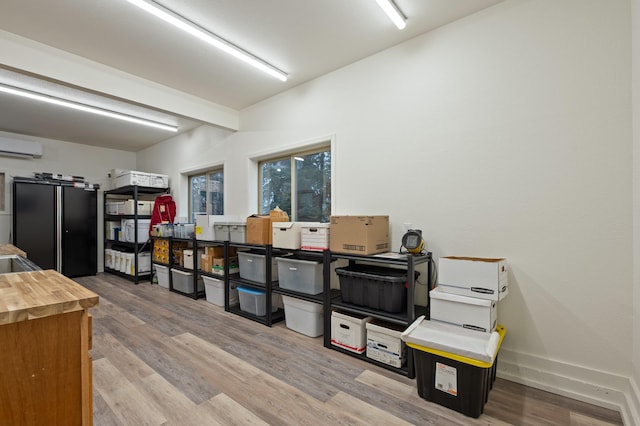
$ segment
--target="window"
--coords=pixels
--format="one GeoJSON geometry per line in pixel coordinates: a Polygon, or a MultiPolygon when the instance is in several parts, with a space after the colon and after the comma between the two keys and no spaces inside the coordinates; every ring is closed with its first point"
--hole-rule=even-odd
{"type": "Polygon", "coordinates": [[[260,175],[259,174],[260,185],[259,192],[261,213],[265,214],[277,206],[288,213],[291,221],[320,222],[328,222],[331,214],[331,152],[329,147],[310,152],[296,153],[288,156],[263,161],[259,163],[260,175]]]}
{"type": "Polygon", "coordinates": [[[224,186],[224,173],[222,169],[217,169],[194,175],[189,176],[189,185],[190,189],[189,202],[189,209],[190,221],[195,222],[195,215],[201,214],[220,215],[224,214],[224,194],[223,190],[224,186]]]}

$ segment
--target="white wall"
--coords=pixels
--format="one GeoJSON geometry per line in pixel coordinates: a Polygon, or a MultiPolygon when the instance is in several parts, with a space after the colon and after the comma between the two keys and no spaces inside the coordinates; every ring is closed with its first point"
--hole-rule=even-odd
{"type": "MultiPolygon", "coordinates": [[[[226,213],[245,214],[256,208],[255,169],[249,158],[334,136],[335,188],[332,198],[334,214],[390,214],[393,247],[399,247],[404,221],[422,229],[434,257],[446,255],[505,256],[510,264],[510,295],[499,305],[499,320],[509,329],[500,354],[499,371],[503,377],[609,407],[625,409],[631,370],[633,315],[633,252],[630,5],[629,1],[591,0],[511,0],[361,61],[265,101],[241,112],[240,133],[226,134],[207,127],[139,153],[138,168],[148,169],[170,157],[172,164],[159,171],[176,178],[180,171],[208,163],[225,164],[226,213]]],[[[183,187],[175,193],[180,202],[187,202],[183,187]]]]}
{"type": "MultiPolygon", "coordinates": [[[[629,406],[640,407],[640,285],[640,0],[632,0],[632,54],[633,62],[632,71],[633,99],[632,103],[633,119],[633,139],[634,187],[633,191],[634,209],[634,247],[633,254],[634,264],[633,287],[634,291],[633,302],[634,311],[632,332],[633,338],[632,376],[629,397],[629,406]]],[[[640,408],[636,409],[634,420],[635,424],[640,424],[640,408]]]]}
{"type": "MultiPolygon", "coordinates": [[[[99,148],[91,146],[55,140],[25,136],[0,131],[0,137],[20,141],[33,141],[43,144],[43,154],[41,158],[33,159],[19,159],[0,156],[0,171],[5,172],[5,211],[0,212],[0,243],[11,243],[12,216],[11,212],[12,180],[13,176],[34,177],[35,172],[46,172],[85,177],[86,182],[98,184],[103,188],[109,189],[108,173],[112,168],[135,169],[136,154],[124,151],[99,148]]],[[[102,223],[102,189],[98,195],[98,223],[102,223]]],[[[98,269],[103,270],[103,259],[102,246],[98,247],[98,269]]],[[[103,227],[99,226],[99,241],[102,241],[103,227]]]]}

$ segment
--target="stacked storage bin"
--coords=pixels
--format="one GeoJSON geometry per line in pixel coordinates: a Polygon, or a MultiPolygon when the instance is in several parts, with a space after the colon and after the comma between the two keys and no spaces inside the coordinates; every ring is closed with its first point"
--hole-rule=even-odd
{"type": "Polygon", "coordinates": [[[448,256],[440,258],[438,266],[438,286],[429,292],[430,321],[421,317],[403,333],[403,338],[414,351],[419,395],[423,398],[440,404],[472,417],[477,417],[482,413],[495,377],[498,349],[507,330],[497,324],[497,303],[508,295],[508,285],[506,260],[502,258],[496,259],[448,256]]]}
{"type": "MultiPolygon", "coordinates": [[[[363,306],[384,312],[399,313],[406,309],[407,299],[407,288],[408,274],[407,270],[363,264],[355,264],[350,266],[336,269],[340,282],[342,301],[348,303],[363,306]]],[[[331,344],[356,353],[364,353],[369,358],[392,366],[400,369],[406,362],[406,352],[405,345],[401,339],[401,330],[392,324],[376,320],[369,316],[356,316],[351,313],[333,312],[331,320],[332,328],[331,344]]]]}
{"type": "MultiPolygon", "coordinates": [[[[308,295],[317,295],[323,292],[323,265],[320,261],[286,257],[278,257],[277,264],[280,288],[308,295]]],[[[294,297],[283,295],[283,299],[285,314],[285,323],[287,327],[310,337],[317,337],[323,335],[323,308],[322,304],[294,297]]]]}

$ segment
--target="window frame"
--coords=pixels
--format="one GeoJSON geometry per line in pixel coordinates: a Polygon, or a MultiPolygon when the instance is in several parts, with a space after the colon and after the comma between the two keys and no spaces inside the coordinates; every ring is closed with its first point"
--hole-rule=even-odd
{"type": "MultiPolygon", "coordinates": [[[[225,204],[225,175],[224,164],[205,169],[202,169],[188,173],[186,177],[188,200],[188,208],[187,213],[189,220],[195,222],[195,212],[193,211],[192,186],[192,178],[201,176],[205,176],[207,188],[206,195],[206,204],[207,208],[212,204],[209,199],[209,193],[208,189],[209,181],[209,175],[220,173],[222,173],[222,178],[223,182],[221,187],[222,191],[222,213],[223,215],[226,208],[225,204]]],[[[207,211],[203,214],[213,214],[215,213],[207,211]]]]}
{"type": "Polygon", "coordinates": [[[257,160],[257,180],[258,212],[265,214],[262,210],[263,194],[262,188],[263,180],[262,168],[264,163],[269,163],[289,160],[291,173],[290,179],[291,197],[291,211],[290,220],[294,221],[298,220],[297,202],[298,198],[296,183],[296,161],[295,157],[302,157],[307,155],[325,152],[329,152],[331,159],[331,171],[330,169],[331,189],[329,215],[333,214],[334,202],[334,157],[333,138],[324,140],[324,142],[313,146],[301,147],[297,150],[291,150],[279,153],[257,160]]]}

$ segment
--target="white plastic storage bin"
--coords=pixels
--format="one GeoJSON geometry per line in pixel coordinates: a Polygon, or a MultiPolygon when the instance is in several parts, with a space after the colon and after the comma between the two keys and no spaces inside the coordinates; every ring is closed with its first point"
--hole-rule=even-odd
{"type": "MultiPolygon", "coordinates": [[[[241,278],[256,282],[257,283],[266,284],[266,259],[265,255],[245,252],[238,252],[239,273],[241,278]]],[[[278,279],[278,271],[276,258],[272,257],[271,276],[272,281],[278,279]]]]}
{"type": "Polygon", "coordinates": [[[288,296],[282,295],[284,305],[285,317],[285,323],[286,327],[300,333],[310,337],[317,337],[323,335],[323,308],[322,304],[311,302],[288,296]]]}
{"type": "Polygon", "coordinates": [[[289,249],[300,249],[301,243],[300,222],[272,222],[272,245],[273,247],[289,249]]]}
{"type": "Polygon", "coordinates": [[[232,221],[224,223],[222,223],[228,225],[229,239],[230,242],[240,243],[244,244],[246,241],[246,221],[232,221]]]}
{"type": "MultiPolygon", "coordinates": [[[[258,316],[266,316],[266,293],[260,290],[243,287],[237,287],[240,309],[245,312],[258,316]]],[[[276,295],[272,295],[272,312],[276,312],[278,308],[276,301],[274,300],[276,295]]]]}
{"type": "Polygon", "coordinates": [[[443,291],[439,286],[429,292],[430,300],[430,320],[444,322],[466,328],[483,332],[491,332],[495,330],[497,323],[497,301],[459,295],[443,291]]]}
{"type": "MultiPolygon", "coordinates": [[[[194,292],[193,272],[187,272],[175,269],[171,269],[172,279],[172,283],[173,289],[177,290],[181,292],[190,294],[194,292]]],[[[201,291],[204,289],[204,285],[201,276],[197,281],[197,291],[201,291]]]]}
{"type": "Polygon", "coordinates": [[[308,222],[301,225],[301,249],[303,250],[320,251],[329,249],[329,242],[330,230],[329,223],[316,223],[308,222]]]}
{"type": "Polygon", "coordinates": [[[131,268],[132,261],[134,257],[134,253],[122,253],[121,256],[121,260],[119,266],[119,271],[123,273],[128,273],[128,272],[131,268]]]}
{"type": "MultiPolygon", "coordinates": [[[[204,283],[206,300],[209,302],[219,306],[225,306],[225,293],[224,280],[206,276],[202,276],[204,283]]],[[[230,305],[234,305],[238,303],[238,293],[237,289],[230,289],[229,301],[230,305]]]]}
{"type": "Polygon", "coordinates": [[[113,260],[113,253],[112,255],[113,250],[109,249],[105,249],[104,252],[104,263],[105,267],[110,268],[112,268],[111,267],[113,260]]]}
{"type": "Polygon", "coordinates": [[[226,222],[230,217],[223,215],[196,215],[196,224],[195,231],[196,239],[214,241],[229,241],[229,228],[226,222]]]}
{"type": "Polygon", "coordinates": [[[366,323],[372,321],[372,317],[364,315],[359,315],[354,313],[346,314],[333,310],[331,318],[331,344],[340,347],[349,351],[361,354],[366,351],[366,323]]]}
{"type": "Polygon", "coordinates": [[[169,289],[169,268],[165,266],[154,264],[154,267],[157,279],[158,285],[165,288],[169,289]]]}
{"type": "Polygon", "coordinates": [[[323,289],[323,264],[319,262],[299,259],[281,257],[276,259],[278,267],[279,285],[281,288],[300,292],[302,293],[314,295],[322,293],[323,289]]]}
{"type": "Polygon", "coordinates": [[[146,242],[149,238],[150,223],[150,219],[138,219],[136,224],[136,219],[123,219],[121,223],[121,231],[123,235],[122,240],[128,242],[133,242],[136,237],[136,231],[137,233],[137,242],[142,243],[146,242]]]}
{"type": "Polygon", "coordinates": [[[377,361],[399,368],[405,363],[406,355],[406,347],[404,343],[401,339],[401,335],[405,327],[394,326],[390,324],[384,324],[372,322],[366,323],[367,341],[366,356],[377,361]]]}
{"type": "MultiPolygon", "coordinates": [[[[138,253],[138,274],[151,272],[151,256],[150,252],[138,253]]],[[[130,275],[135,275],[135,256],[136,255],[132,254],[127,261],[126,273],[130,275]]]]}

